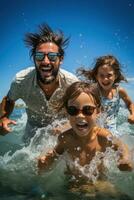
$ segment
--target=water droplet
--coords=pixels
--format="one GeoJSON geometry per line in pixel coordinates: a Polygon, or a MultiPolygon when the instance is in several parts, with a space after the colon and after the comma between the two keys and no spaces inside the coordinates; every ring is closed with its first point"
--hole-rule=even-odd
{"type": "Polygon", "coordinates": [[[81,150],[81,147],[77,147],[76,150],[79,151],[81,150]]]}

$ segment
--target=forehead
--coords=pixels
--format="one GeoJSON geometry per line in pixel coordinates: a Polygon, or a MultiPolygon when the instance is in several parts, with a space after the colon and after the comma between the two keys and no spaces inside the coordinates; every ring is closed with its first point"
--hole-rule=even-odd
{"type": "Polygon", "coordinates": [[[90,94],[88,94],[84,92],[83,92],[75,98],[71,99],[68,101],[68,105],[74,105],[74,104],[79,106],[80,105],[88,105],[95,106],[95,104],[94,97],[90,94]]]}
{"type": "Polygon", "coordinates": [[[108,73],[112,73],[113,75],[114,71],[114,70],[111,66],[107,65],[103,65],[98,68],[98,73],[105,73],[103,74],[108,73]]]}
{"type": "Polygon", "coordinates": [[[48,43],[43,43],[39,45],[38,46],[36,49],[37,51],[46,52],[44,53],[51,52],[58,52],[59,49],[57,45],[56,44],[51,42],[46,42],[48,43]]]}

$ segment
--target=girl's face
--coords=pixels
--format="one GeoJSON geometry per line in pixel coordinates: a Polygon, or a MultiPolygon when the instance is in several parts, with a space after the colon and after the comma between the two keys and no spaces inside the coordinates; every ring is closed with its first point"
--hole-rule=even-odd
{"type": "Polygon", "coordinates": [[[96,106],[94,102],[94,100],[92,96],[87,94],[87,93],[82,92],[76,99],[70,99],[68,102],[68,107],[67,111],[69,116],[70,123],[73,129],[78,136],[81,137],[87,136],[90,132],[91,128],[95,125],[96,117],[96,106]]]}
{"type": "Polygon", "coordinates": [[[102,89],[106,91],[111,89],[112,88],[115,81],[116,77],[115,73],[112,67],[107,65],[102,65],[104,66],[100,66],[98,69],[98,72],[96,76],[96,79],[101,87],[102,87],[102,89]]]}

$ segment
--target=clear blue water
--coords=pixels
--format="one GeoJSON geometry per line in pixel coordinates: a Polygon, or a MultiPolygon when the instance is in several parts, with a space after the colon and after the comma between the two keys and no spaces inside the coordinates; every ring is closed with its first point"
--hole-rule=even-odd
{"type": "MultiPolygon", "coordinates": [[[[87,191],[83,193],[79,192],[69,192],[67,188],[67,182],[65,174],[64,176],[65,162],[62,158],[54,164],[53,168],[49,172],[42,175],[41,176],[37,175],[37,158],[40,154],[40,152],[44,152],[51,148],[55,145],[56,141],[56,136],[50,136],[50,132],[51,126],[42,129],[38,129],[35,136],[32,140],[29,146],[25,147],[21,139],[22,135],[23,135],[27,117],[23,109],[17,109],[12,113],[12,118],[17,120],[17,125],[11,128],[14,130],[6,136],[0,136],[0,196],[0,200],[39,200],[43,199],[52,200],[64,200],[68,199],[79,200],[94,199],[105,200],[120,199],[125,200],[129,199],[134,200],[134,172],[120,172],[112,161],[112,156],[110,153],[106,161],[108,168],[108,172],[107,176],[108,180],[112,182],[118,189],[122,195],[113,197],[103,195],[95,198],[93,195],[88,195],[87,191]]],[[[118,129],[123,135],[121,138],[129,147],[131,150],[134,146],[134,126],[127,123],[127,118],[128,112],[122,107],[118,119],[118,129]]],[[[134,162],[134,153],[133,151],[132,156],[134,162]]],[[[59,123],[58,121],[55,123],[59,123]]]]}

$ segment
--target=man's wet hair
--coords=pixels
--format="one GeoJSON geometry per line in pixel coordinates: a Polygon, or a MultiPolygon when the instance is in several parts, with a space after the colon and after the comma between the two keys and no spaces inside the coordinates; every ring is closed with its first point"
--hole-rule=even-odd
{"type": "Polygon", "coordinates": [[[30,52],[30,56],[33,57],[36,51],[37,47],[41,44],[49,42],[51,42],[57,45],[59,49],[59,52],[63,58],[65,52],[64,51],[67,46],[68,46],[69,41],[70,37],[66,38],[61,30],[58,30],[58,32],[53,31],[51,27],[49,25],[45,24],[42,24],[38,26],[38,30],[39,29],[37,33],[26,33],[24,40],[26,46],[31,48],[30,52]]]}

